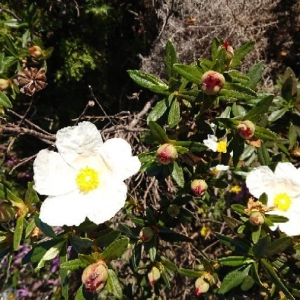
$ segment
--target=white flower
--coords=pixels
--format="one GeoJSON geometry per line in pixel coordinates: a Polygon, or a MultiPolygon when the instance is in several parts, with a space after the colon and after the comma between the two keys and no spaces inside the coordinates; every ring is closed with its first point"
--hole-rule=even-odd
{"type": "Polygon", "coordinates": [[[210,170],[211,173],[215,175],[219,175],[221,173],[219,172],[226,171],[229,169],[229,166],[220,164],[216,165],[215,167],[211,167],[210,170]]]}
{"type": "Polygon", "coordinates": [[[266,193],[268,197],[268,201],[267,205],[270,207],[274,206],[277,208],[267,214],[277,214],[286,217],[290,220],[285,223],[278,223],[270,229],[274,230],[278,226],[280,230],[291,236],[300,235],[300,169],[296,169],[293,164],[287,162],[285,163],[278,163],[278,164],[274,172],[267,166],[263,166],[253,169],[248,175],[246,179],[246,184],[251,194],[257,198],[258,198],[264,193],[266,193]]]}
{"type": "Polygon", "coordinates": [[[132,156],[130,145],[124,140],[120,138],[113,138],[103,143],[101,136],[95,125],[89,122],[82,122],[76,126],[63,128],[57,132],[56,139],[56,145],[58,152],[43,150],[39,152],[34,162],[34,173],[35,189],[38,193],[48,196],[42,204],[40,212],[40,219],[44,222],[52,226],[73,225],[77,226],[83,222],[86,217],[96,224],[102,223],[113,217],[124,205],[127,193],[127,187],[123,181],[127,178],[138,172],[141,164],[137,157],[132,156]]]}
{"type": "Polygon", "coordinates": [[[216,136],[214,135],[208,135],[208,137],[207,139],[203,141],[204,145],[205,145],[210,149],[215,152],[219,152],[226,153],[227,151],[227,144],[226,140],[222,140],[218,142],[218,140],[216,136]]]}

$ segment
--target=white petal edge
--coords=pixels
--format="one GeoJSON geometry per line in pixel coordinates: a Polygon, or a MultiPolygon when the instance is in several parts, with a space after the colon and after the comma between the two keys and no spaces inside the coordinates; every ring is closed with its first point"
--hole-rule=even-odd
{"type": "Polygon", "coordinates": [[[51,151],[45,149],[40,151],[37,156],[33,164],[34,176],[34,188],[38,193],[42,195],[55,196],[66,194],[76,189],[76,185],[74,177],[74,171],[62,158],[58,153],[51,151]]]}

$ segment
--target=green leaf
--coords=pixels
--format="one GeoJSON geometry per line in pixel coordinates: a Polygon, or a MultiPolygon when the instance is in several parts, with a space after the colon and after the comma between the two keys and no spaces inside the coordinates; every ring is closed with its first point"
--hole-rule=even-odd
{"type": "Polygon", "coordinates": [[[163,257],[161,257],[161,261],[165,268],[173,272],[179,271],[178,270],[178,269],[176,265],[170,260],[163,257]]]}
{"type": "Polygon", "coordinates": [[[137,84],[138,84],[142,87],[146,88],[156,93],[161,94],[168,95],[169,93],[168,88],[169,90],[169,86],[159,78],[153,75],[145,73],[141,71],[137,70],[129,70],[127,71],[132,80],[133,79],[137,84]]]}
{"type": "Polygon", "coordinates": [[[77,259],[70,260],[62,263],[60,266],[61,269],[65,269],[69,271],[73,271],[84,268],[89,264],[84,263],[81,259],[77,258],[77,259]]]}
{"type": "Polygon", "coordinates": [[[173,164],[169,164],[168,166],[171,176],[175,182],[180,186],[178,187],[183,187],[185,182],[184,179],[183,169],[182,169],[181,165],[179,165],[177,161],[174,161],[173,164]]]}
{"type": "Polygon", "coordinates": [[[0,199],[4,199],[10,201],[13,205],[14,206],[19,207],[23,207],[24,206],[24,202],[18,197],[14,194],[2,184],[0,182],[0,199]]]}
{"type": "Polygon", "coordinates": [[[35,214],[34,218],[36,226],[47,236],[51,237],[52,238],[56,238],[56,235],[52,228],[52,227],[45,223],[41,221],[38,214],[35,214]]]}
{"type": "Polygon", "coordinates": [[[166,241],[174,243],[175,242],[190,242],[194,241],[190,238],[186,236],[176,232],[166,227],[162,226],[160,227],[159,228],[159,233],[158,233],[160,238],[166,241]]]}
{"type": "Polygon", "coordinates": [[[297,144],[297,133],[296,128],[293,123],[290,123],[288,136],[289,140],[289,150],[294,148],[297,144]]]}
{"type": "Polygon", "coordinates": [[[257,123],[263,116],[269,112],[270,105],[272,104],[274,97],[274,95],[267,95],[260,100],[246,115],[244,119],[252,121],[253,123],[257,123]]]}
{"type": "Polygon", "coordinates": [[[248,274],[251,267],[251,265],[248,266],[244,268],[240,268],[231,272],[226,275],[222,281],[221,285],[218,291],[220,294],[224,294],[226,293],[235,287],[236,287],[242,283],[244,281],[248,274]]]}
{"type": "Polygon", "coordinates": [[[24,223],[24,219],[25,215],[22,215],[18,217],[15,228],[13,239],[13,250],[18,250],[21,240],[23,233],[24,223]]]}
{"type": "Polygon", "coordinates": [[[99,237],[94,241],[96,245],[97,245],[100,247],[106,247],[118,238],[121,234],[121,232],[116,230],[114,230],[111,228],[107,228],[107,229],[100,232],[99,233],[99,237]]]}
{"type": "Polygon", "coordinates": [[[248,76],[236,70],[230,70],[226,73],[229,75],[233,82],[237,82],[239,83],[246,84],[249,88],[249,85],[247,84],[249,81],[250,80],[248,76]]]}
{"type": "Polygon", "coordinates": [[[254,41],[250,41],[244,44],[240,47],[234,51],[234,55],[230,66],[232,68],[239,66],[246,55],[254,48],[255,43],[254,41]]]}
{"type": "MultiPolygon", "coordinates": [[[[266,128],[261,127],[257,126],[255,126],[255,137],[264,140],[279,141],[280,139],[280,138],[277,134],[266,128]]],[[[279,144],[278,145],[279,147],[279,144]]]]}
{"type": "Polygon", "coordinates": [[[167,136],[163,128],[155,122],[154,121],[150,121],[149,124],[148,123],[151,133],[156,140],[161,144],[167,143],[170,142],[170,141],[167,136]]]}
{"type": "MultiPolygon", "coordinates": [[[[61,284],[61,293],[64,298],[64,299],[68,300],[69,298],[69,281],[68,270],[60,268],[59,269],[60,278],[61,284]]],[[[68,255],[67,250],[68,246],[66,242],[61,250],[59,260],[60,258],[60,265],[68,261],[68,255]]]]}
{"type": "Polygon", "coordinates": [[[223,88],[222,88],[220,92],[218,94],[219,99],[221,100],[225,100],[230,102],[240,100],[249,100],[253,99],[253,96],[246,93],[240,92],[236,90],[230,90],[223,88]]]}
{"type": "Polygon", "coordinates": [[[12,39],[7,35],[5,35],[4,38],[5,43],[6,47],[5,47],[9,52],[12,56],[18,57],[18,53],[17,49],[12,41],[12,39]]]}
{"type": "Polygon", "coordinates": [[[270,236],[269,235],[265,235],[264,237],[263,235],[253,247],[253,252],[256,258],[259,259],[260,259],[267,256],[269,247],[271,242],[270,236]]]}
{"type": "Polygon", "coordinates": [[[289,109],[288,107],[284,107],[278,110],[273,111],[269,116],[268,119],[269,122],[273,122],[277,120],[283,116],[289,109]]]}
{"type": "Polygon", "coordinates": [[[99,259],[101,259],[105,261],[106,263],[110,263],[112,260],[120,258],[127,249],[129,244],[129,239],[126,237],[113,241],[99,256],[99,259]]]}
{"type": "Polygon", "coordinates": [[[266,146],[264,142],[262,142],[261,145],[261,147],[257,149],[257,151],[258,159],[261,165],[263,165],[267,166],[271,163],[271,159],[266,146]]]}
{"type": "Polygon", "coordinates": [[[286,217],[274,215],[270,215],[266,214],[266,216],[273,224],[276,223],[284,223],[289,221],[290,220],[286,217]]]}
{"type": "Polygon", "coordinates": [[[145,244],[145,250],[149,255],[150,260],[151,262],[155,262],[157,253],[158,241],[156,233],[149,242],[145,244]]]}
{"type": "Polygon", "coordinates": [[[179,268],[178,271],[179,274],[190,278],[197,278],[201,276],[202,274],[203,276],[204,271],[192,270],[191,269],[179,268]]]}
{"type": "Polygon", "coordinates": [[[1,91],[0,92],[0,106],[4,107],[5,108],[11,108],[12,106],[12,104],[8,97],[1,91]]]}
{"type": "Polygon", "coordinates": [[[180,120],[180,106],[179,101],[175,98],[172,103],[168,116],[168,124],[170,127],[171,128],[175,127],[179,122],[180,120]]]}
{"type": "Polygon", "coordinates": [[[108,269],[108,275],[107,282],[105,286],[105,289],[109,292],[113,294],[117,299],[122,299],[123,297],[122,288],[116,274],[112,269],[108,269]]]}
{"type": "Polygon", "coordinates": [[[273,266],[265,259],[263,258],[261,261],[263,267],[267,273],[274,284],[276,285],[278,289],[282,291],[288,299],[294,300],[295,299],[294,297],[283,283],[278,276],[275,271],[273,266]]]}
{"type": "Polygon", "coordinates": [[[217,237],[223,244],[227,246],[232,250],[238,255],[251,255],[251,246],[246,240],[236,237],[237,238],[232,238],[226,235],[223,235],[219,233],[215,233],[217,237]]]}
{"type": "Polygon", "coordinates": [[[252,277],[253,276],[247,275],[244,280],[240,287],[242,291],[246,291],[250,289],[254,285],[255,281],[252,277]]]}
{"type": "Polygon", "coordinates": [[[72,235],[69,240],[71,245],[77,253],[79,253],[86,249],[90,248],[93,244],[93,242],[91,239],[82,237],[76,235],[72,235]]]}
{"type": "Polygon", "coordinates": [[[180,147],[179,146],[187,148],[192,152],[194,152],[199,153],[204,151],[207,150],[207,146],[201,143],[192,141],[179,141],[171,140],[172,144],[176,147],[180,147]]]}
{"type": "Polygon", "coordinates": [[[182,76],[191,82],[197,84],[197,85],[200,84],[203,75],[203,71],[196,65],[188,65],[178,64],[174,64],[173,66],[176,71],[182,76]]]}
{"type": "Polygon", "coordinates": [[[288,102],[292,99],[293,95],[293,78],[291,74],[284,82],[281,89],[281,94],[282,98],[286,100],[288,102]]]}
{"type": "Polygon", "coordinates": [[[168,78],[172,77],[176,78],[177,77],[177,73],[174,71],[173,66],[174,64],[178,62],[178,60],[176,50],[174,46],[170,40],[168,40],[166,44],[166,53],[164,58],[165,68],[165,72],[168,78]]]}
{"type": "Polygon", "coordinates": [[[281,237],[273,241],[269,246],[268,253],[268,257],[279,253],[282,252],[288,248],[292,246],[292,238],[287,236],[285,237],[281,237]]]}
{"type": "Polygon", "coordinates": [[[233,230],[237,227],[243,223],[239,221],[234,218],[224,215],[223,214],[223,218],[227,226],[232,230],[233,230]]]}
{"type": "Polygon", "coordinates": [[[66,241],[64,240],[52,247],[48,250],[46,252],[41,259],[37,266],[35,270],[37,271],[38,270],[44,266],[47,261],[52,260],[59,254],[63,246],[65,245],[66,241]]]}
{"type": "Polygon", "coordinates": [[[233,90],[247,95],[252,97],[250,99],[256,98],[257,96],[256,92],[251,89],[247,86],[243,84],[239,83],[237,83],[225,82],[223,88],[227,90],[233,90]]]}
{"type": "Polygon", "coordinates": [[[252,226],[252,230],[251,237],[254,244],[256,244],[258,241],[260,237],[261,231],[261,225],[259,226],[252,226]]]}
{"type": "Polygon", "coordinates": [[[248,258],[244,256],[230,256],[226,257],[222,257],[218,259],[218,262],[225,266],[234,266],[232,267],[239,266],[249,264],[254,262],[254,260],[250,258],[248,258]]]}
{"type": "Polygon", "coordinates": [[[40,201],[37,192],[34,190],[33,185],[34,187],[34,182],[28,182],[27,186],[27,190],[25,196],[25,200],[24,198],[25,203],[27,206],[31,206],[34,203],[39,203],[40,201]]]}
{"type": "Polygon", "coordinates": [[[260,81],[263,74],[264,69],[264,65],[262,61],[261,61],[256,64],[248,71],[247,75],[250,79],[250,81],[247,85],[249,88],[254,89],[255,89],[258,82],[260,81]]]}
{"type": "Polygon", "coordinates": [[[0,223],[4,223],[8,222],[14,218],[16,213],[16,211],[12,206],[12,204],[5,200],[1,199],[0,200],[0,223]]]}
{"type": "Polygon", "coordinates": [[[235,118],[236,117],[240,119],[243,119],[247,112],[245,108],[242,106],[235,103],[237,102],[234,102],[232,106],[232,112],[235,118]]]}
{"type": "Polygon", "coordinates": [[[150,122],[151,121],[156,121],[161,117],[162,117],[165,112],[167,111],[168,107],[168,101],[167,99],[163,99],[163,100],[157,102],[153,109],[152,109],[148,115],[147,120],[148,125],[150,122]]]}

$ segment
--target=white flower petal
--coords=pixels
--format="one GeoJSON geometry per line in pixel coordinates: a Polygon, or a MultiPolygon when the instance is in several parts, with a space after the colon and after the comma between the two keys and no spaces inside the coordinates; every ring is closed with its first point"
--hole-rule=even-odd
{"type": "Polygon", "coordinates": [[[79,226],[85,219],[87,215],[86,210],[88,206],[84,201],[83,196],[75,192],[67,195],[46,198],[41,207],[40,214],[40,219],[45,223],[51,226],[61,226],[65,225],[70,226],[79,226]]]}
{"type": "Polygon", "coordinates": [[[34,187],[37,192],[43,195],[53,196],[66,194],[76,189],[75,181],[74,178],[75,174],[73,169],[68,165],[65,162],[59,154],[55,152],[47,150],[41,150],[38,154],[33,164],[34,176],[34,180],[35,184],[34,187]]]}
{"type": "Polygon", "coordinates": [[[282,162],[278,163],[274,172],[275,175],[279,177],[287,179],[287,178],[298,179],[299,173],[298,171],[292,163],[287,162],[281,163],[282,162]]]}
{"type": "Polygon", "coordinates": [[[100,150],[100,154],[102,157],[105,163],[114,175],[119,179],[124,180],[128,178],[138,172],[141,166],[141,164],[137,156],[132,156],[132,152],[131,147],[124,139],[118,138],[113,138],[106,141],[103,145],[100,150]]]}
{"type": "MultiPolygon", "coordinates": [[[[289,218],[289,221],[285,223],[277,223],[278,226],[280,230],[288,235],[293,236],[295,236],[300,235],[300,228],[299,224],[300,216],[300,212],[292,212],[294,213],[290,213],[283,215],[289,218]]],[[[280,214],[279,212],[278,215],[280,214]]]]}
{"type": "Polygon", "coordinates": [[[95,195],[90,199],[89,204],[87,216],[90,220],[96,224],[100,224],[104,222],[109,220],[116,215],[116,214],[124,205],[126,200],[127,194],[127,186],[122,182],[115,182],[114,185],[107,186],[98,190],[96,195],[95,195]]]}
{"type": "Polygon", "coordinates": [[[102,138],[96,126],[89,122],[81,122],[76,126],[72,126],[64,128],[58,131],[56,135],[57,139],[56,142],[56,146],[58,150],[61,154],[67,153],[71,153],[75,152],[77,154],[87,153],[92,152],[90,153],[95,153],[97,148],[103,144],[102,138]]]}
{"type": "Polygon", "coordinates": [[[247,176],[246,179],[246,184],[251,194],[257,198],[259,198],[263,193],[267,193],[268,195],[266,188],[267,187],[274,182],[275,176],[274,174],[269,167],[265,166],[261,166],[252,170],[247,176]]]}
{"type": "Polygon", "coordinates": [[[215,152],[217,151],[217,137],[213,135],[208,135],[208,138],[205,140],[203,140],[203,144],[205,145],[211,150],[215,152]]]}

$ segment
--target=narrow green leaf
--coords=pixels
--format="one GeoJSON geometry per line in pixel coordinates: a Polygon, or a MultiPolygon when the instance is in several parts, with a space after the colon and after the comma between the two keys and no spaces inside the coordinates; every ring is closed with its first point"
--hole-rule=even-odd
{"type": "Polygon", "coordinates": [[[121,232],[116,230],[111,229],[113,228],[109,228],[105,230],[104,230],[99,233],[99,237],[94,241],[99,247],[106,247],[118,238],[121,234],[121,232]]]}
{"type": "Polygon", "coordinates": [[[227,256],[229,257],[224,257],[218,258],[218,262],[225,266],[234,266],[232,267],[239,266],[249,264],[254,262],[254,260],[246,257],[244,256],[227,256]]]}
{"type": "Polygon", "coordinates": [[[274,97],[274,95],[268,95],[264,97],[250,110],[245,117],[245,120],[249,120],[253,122],[253,123],[257,123],[266,113],[268,113],[271,104],[272,104],[274,97]]]}
{"type": "Polygon", "coordinates": [[[265,259],[261,259],[261,262],[263,267],[270,277],[270,278],[274,284],[278,287],[279,290],[283,290],[282,291],[288,299],[295,300],[294,296],[293,296],[287,288],[280,279],[276,273],[272,265],[265,259]]]}
{"type": "Polygon", "coordinates": [[[5,108],[11,108],[12,106],[12,104],[8,97],[1,91],[0,92],[0,106],[3,106],[5,108]]]}
{"type": "Polygon", "coordinates": [[[241,238],[235,237],[237,238],[232,238],[226,235],[223,235],[219,233],[215,233],[217,237],[223,244],[227,246],[232,250],[238,255],[250,255],[252,254],[251,245],[245,240],[241,238]]]}
{"type": "Polygon", "coordinates": [[[261,165],[265,165],[267,166],[271,163],[271,159],[267,148],[264,142],[262,142],[261,145],[261,147],[257,149],[257,151],[258,159],[261,165]]]}
{"type": "MultiPolygon", "coordinates": [[[[69,281],[68,270],[60,268],[59,269],[60,278],[61,284],[61,293],[65,300],[68,300],[69,298],[69,281]]],[[[60,265],[66,262],[67,262],[68,258],[67,247],[68,247],[67,243],[65,243],[60,252],[60,256],[59,257],[60,261],[60,265]]]]}
{"type": "Polygon", "coordinates": [[[190,242],[194,241],[190,238],[186,236],[176,232],[166,227],[161,226],[160,228],[159,226],[159,232],[158,234],[160,238],[166,241],[174,243],[175,242],[190,242]]]}
{"type": "Polygon", "coordinates": [[[284,107],[280,109],[274,111],[269,115],[268,120],[269,122],[273,122],[277,120],[283,116],[288,110],[289,112],[289,108],[287,106],[285,107],[284,107]]]}
{"type": "Polygon", "coordinates": [[[6,47],[6,48],[10,53],[12,55],[16,57],[18,57],[18,52],[14,44],[13,43],[11,38],[7,35],[5,35],[4,38],[5,43],[6,47]]]}
{"type": "Polygon", "coordinates": [[[168,124],[170,127],[171,128],[175,127],[179,122],[180,120],[180,106],[179,101],[175,98],[172,103],[168,116],[168,124]]]}
{"type": "Polygon", "coordinates": [[[174,69],[173,70],[173,65],[178,62],[178,60],[176,50],[174,46],[170,40],[168,40],[166,44],[166,53],[164,58],[165,68],[165,72],[168,78],[172,77],[176,78],[177,75],[174,69]]]}
{"type": "Polygon", "coordinates": [[[73,271],[84,268],[89,264],[84,263],[81,259],[77,258],[78,259],[75,259],[63,262],[62,264],[61,262],[60,268],[63,269],[70,271],[73,271]]]}
{"type": "Polygon", "coordinates": [[[173,164],[168,165],[171,176],[175,182],[180,186],[178,187],[183,187],[185,182],[184,179],[183,169],[182,169],[181,165],[179,165],[177,161],[174,161],[173,164]]]}
{"type": "Polygon", "coordinates": [[[93,241],[91,239],[82,237],[76,235],[72,235],[69,240],[71,245],[77,253],[79,253],[89,248],[93,245],[93,241]]]}
{"type": "Polygon", "coordinates": [[[281,237],[273,241],[269,246],[268,253],[268,257],[279,253],[282,252],[288,248],[292,246],[292,238],[287,236],[285,237],[281,237]]]}
{"type": "Polygon", "coordinates": [[[233,82],[235,82],[245,84],[249,87],[248,83],[250,79],[249,78],[248,76],[243,73],[236,70],[230,70],[226,73],[229,75],[233,82]]]}
{"type": "Polygon", "coordinates": [[[246,55],[254,48],[255,43],[254,41],[250,41],[244,44],[240,47],[234,51],[234,54],[230,67],[233,68],[240,65],[242,60],[243,60],[246,55]]]}
{"type": "Polygon", "coordinates": [[[252,89],[255,89],[258,82],[260,81],[263,74],[264,69],[264,65],[262,61],[261,61],[256,64],[248,71],[247,75],[250,79],[250,82],[246,85],[248,86],[252,89]]]}
{"type": "Polygon", "coordinates": [[[218,94],[219,99],[221,100],[225,100],[230,102],[240,100],[249,100],[253,99],[253,96],[246,93],[240,92],[236,90],[230,90],[223,88],[222,88],[220,92],[218,94]]]}
{"type": "Polygon", "coordinates": [[[149,125],[148,123],[151,133],[156,140],[161,144],[167,143],[170,142],[170,141],[167,136],[163,128],[155,122],[151,121],[150,120],[149,125]]]}
{"type": "Polygon", "coordinates": [[[297,132],[295,127],[293,123],[290,123],[288,136],[289,140],[289,146],[288,148],[289,150],[294,148],[297,144],[297,132]]]}
{"type": "Polygon", "coordinates": [[[265,235],[264,237],[263,235],[253,247],[253,252],[256,258],[259,259],[260,259],[267,256],[269,247],[271,242],[270,236],[269,235],[265,235]]]}
{"type": "Polygon", "coordinates": [[[178,271],[179,274],[190,278],[197,278],[201,276],[206,271],[190,270],[192,269],[179,268],[178,271]]]}
{"type": "Polygon", "coordinates": [[[293,95],[293,78],[291,74],[284,82],[281,89],[281,94],[282,98],[286,100],[288,102],[292,99],[293,95]]]}
{"type": "Polygon", "coordinates": [[[161,94],[167,95],[169,94],[168,89],[169,89],[168,85],[159,78],[153,75],[145,73],[141,71],[137,70],[129,70],[127,71],[132,80],[133,80],[142,87],[146,88],[156,93],[161,94]]]}
{"type": "Polygon", "coordinates": [[[211,56],[213,61],[215,61],[216,58],[218,53],[219,46],[222,45],[221,39],[220,41],[218,38],[214,37],[212,41],[211,48],[211,56]]]}
{"type": "Polygon", "coordinates": [[[251,288],[252,288],[255,283],[254,279],[251,277],[253,276],[247,275],[244,280],[242,284],[241,285],[241,290],[243,291],[247,291],[251,288]]]}
{"type": "Polygon", "coordinates": [[[34,218],[36,226],[47,236],[51,237],[52,238],[56,238],[56,235],[52,228],[52,227],[45,223],[41,221],[38,214],[35,214],[34,218]]]}
{"type": "Polygon", "coordinates": [[[277,215],[272,215],[274,214],[270,215],[266,214],[266,216],[273,224],[276,223],[284,223],[289,221],[290,220],[286,217],[277,215]]]}
{"type": "MultiPolygon", "coordinates": [[[[255,137],[264,140],[268,140],[275,141],[279,142],[280,138],[277,134],[266,128],[261,127],[257,126],[255,126],[255,137]]],[[[279,144],[278,142],[278,146],[279,148],[279,144]]]]}
{"type": "Polygon", "coordinates": [[[113,241],[99,256],[99,259],[101,259],[105,261],[106,263],[110,263],[112,260],[120,258],[123,254],[128,248],[129,243],[129,239],[126,237],[113,241]]]}
{"type": "Polygon", "coordinates": [[[165,268],[166,268],[172,271],[172,272],[176,272],[178,269],[176,265],[171,261],[170,260],[163,257],[161,257],[161,261],[165,268]]]}
{"type": "Polygon", "coordinates": [[[165,284],[168,289],[172,288],[171,287],[170,282],[167,276],[166,270],[164,269],[162,269],[161,272],[161,276],[164,281],[165,284]]]}
{"type": "Polygon", "coordinates": [[[34,182],[28,182],[27,186],[27,190],[25,196],[25,200],[24,198],[25,203],[27,206],[31,206],[34,203],[39,203],[40,201],[37,192],[34,190],[33,185],[34,187],[34,182]]]}
{"type": "Polygon", "coordinates": [[[150,260],[151,262],[155,262],[157,253],[157,249],[158,243],[157,235],[155,235],[157,234],[153,235],[152,239],[147,243],[146,242],[145,248],[147,248],[149,255],[150,260]]]}
{"type": "Polygon", "coordinates": [[[176,71],[182,76],[191,82],[197,84],[197,85],[200,84],[203,73],[201,69],[198,66],[194,65],[188,65],[178,64],[174,64],[173,66],[176,71]]]}
{"type": "Polygon", "coordinates": [[[108,277],[107,282],[105,286],[105,289],[111,293],[118,299],[122,299],[123,295],[122,288],[116,274],[112,269],[108,269],[108,277]]]}
{"type": "Polygon", "coordinates": [[[227,90],[233,90],[240,93],[245,94],[252,97],[250,99],[257,98],[257,96],[256,92],[251,89],[247,86],[243,84],[239,83],[235,83],[225,82],[223,88],[227,90]]]}
{"type": "Polygon", "coordinates": [[[18,250],[21,240],[23,232],[24,224],[24,219],[25,215],[22,215],[18,217],[15,228],[13,239],[13,250],[18,250]]]}
{"type": "Polygon", "coordinates": [[[157,102],[156,104],[150,112],[147,117],[147,123],[149,123],[151,121],[156,121],[161,117],[162,117],[165,112],[167,111],[168,107],[168,103],[166,99],[164,99],[162,100],[157,102]]]}
{"type": "Polygon", "coordinates": [[[241,284],[247,276],[251,267],[251,265],[248,265],[248,266],[244,268],[240,268],[231,272],[226,275],[222,281],[221,285],[218,292],[221,294],[224,294],[241,284]]]}
{"type": "Polygon", "coordinates": [[[261,231],[261,225],[259,226],[253,226],[252,229],[251,237],[254,244],[256,244],[258,241],[260,237],[261,231]]]}
{"type": "Polygon", "coordinates": [[[223,214],[223,218],[227,226],[232,230],[233,230],[237,227],[243,223],[239,221],[234,218],[224,215],[223,214]]]}

